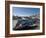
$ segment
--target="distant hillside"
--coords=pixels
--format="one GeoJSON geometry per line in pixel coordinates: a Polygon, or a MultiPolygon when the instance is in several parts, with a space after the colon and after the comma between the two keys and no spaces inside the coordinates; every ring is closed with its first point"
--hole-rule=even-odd
{"type": "Polygon", "coordinates": [[[40,14],[36,14],[38,15],[26,16],[13,16],[13,20],[25,18],[31,19],[32,18],[40,18],[40,14]]]}

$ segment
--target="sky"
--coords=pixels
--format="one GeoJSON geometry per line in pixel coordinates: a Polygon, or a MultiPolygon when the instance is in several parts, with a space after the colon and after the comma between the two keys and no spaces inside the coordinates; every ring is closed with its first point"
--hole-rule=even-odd
{"type": "Polygon", "coordinates": [[[40,8],[30,8],[18,7],[13,7],[12,10],[14,16],[31,16],[35,14],[40,14],[40,8]]]}

